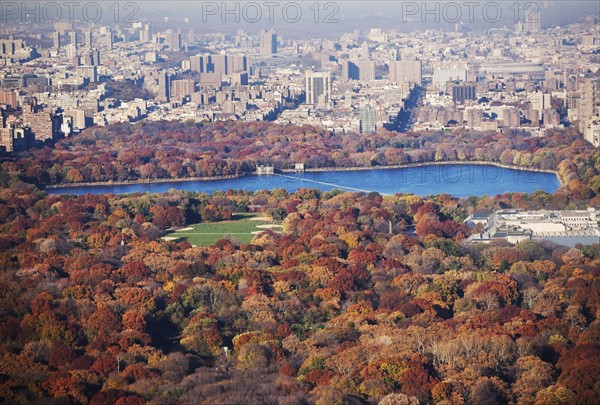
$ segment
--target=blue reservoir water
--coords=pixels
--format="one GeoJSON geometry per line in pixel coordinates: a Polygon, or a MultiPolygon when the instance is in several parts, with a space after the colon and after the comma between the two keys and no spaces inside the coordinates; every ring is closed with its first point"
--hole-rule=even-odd
{"type": "Polygon", "coordinates": [[[310,172],[298,174],[292,173],[259,176],[251,175],[235,179],[200,181],[174,181],[170,182],[116,185],[101,185],[48,189],[50,194],[83,194],[87,193],[100,194],[118,194],[140,192],[162,193],[172,189],[193,191],[210,193],[230,189],[251,191],[281,188],[293,192],[301,188],[313,188],[328,192],[335,188],[348,191],[377,192],[384,194],[408,193],[422,196],[445,193],[458,197],[494,195],[510,192],[523,192],[530,193],[540,189],[553,194],[561,185],[555,174],[538,172],[521,171],[488,165],[467,165],[438,165],[393,169],[373,169],[369,170],[310,172]]]}

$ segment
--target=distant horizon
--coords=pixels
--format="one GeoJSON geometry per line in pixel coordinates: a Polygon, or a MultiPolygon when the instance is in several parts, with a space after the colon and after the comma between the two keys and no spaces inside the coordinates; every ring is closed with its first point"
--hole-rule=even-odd
{"type": "MultiPolygon", "coordinates": [[[[168,3],[155,0],[146,0],[142,3],[125,1],[112,3],[102,2],[89,2],[101,5],[103,18],[96,24],[103,25],[129,27],[133,21],[148,22],[155,25],[155,29],[193,29],[199,34],[213,33],[232,34],[241,29],[252,35],[264,29],[275,28],[282,37],[293,39],[322,38],[332,39],[357,29],[364,32],[374,28],[404,32],[423,32],[429,30],[453,31],[457,23],[466,32],[483,32],[494,29],[513,29],[517,19],[523,21],[527,5],[538,4],[542,27],[583,23],[588,15],[599,15],[596,0],[568,1],[568,12],[564,12],[566,0],[540,1],[482,1],[472,2],[443,0],[439,1],[382,1],[366,2],[357,0],[327,1],[280,1],[276,2],[252,1],[200,1],[180,0],[168,3]],[[114,4],[120,4],[121,10],[116,24],[113,10],[114,4]]],[[[3,2],[1,11],[2,21],[16,23],[15,18],[23,18],[23,7],[34,9],[33,3],[41,5],[40,14],[45,18],[43,6],[51,2],[26,2],[3,2]],[[13,13],[9,7],[18,7],[13,13]]],[[[87,24],[80,18],[81,11],[76,8],[75,25],[87,24]]],[[[88,3],[82,2],[75,7],[83,8],[88,3]]],[[[68,12],[65,8],[62,20],[66,20],[68,12]]],[[[45,14],[52,14],[52,19],[56,13],[52,9],[45,14]]],[[[45,25],[42,17],[39,25],[45,25]]]]}
{"type": "MultiPolygon", "coordinates": [[[[453,30],[455,23],[444,21],[443,5],[450,3],[458,4],[461,8],[463,25],[467,30],[479,32],[491,29],[514,28],[514,10],[508,9],[518,3],[522,6],[537,2],[540,6],[542,26],[555,25],[566,25],[584,22],[587,15],[598,15],[597,2],[585,0],[569,2],[569,12],[565,13],[559,3],[564,3],[568,0],[544,2],[518,1],[478,1],[481,7],[473,6],[473,23],[469,22],[469,9],[466,2],[440,1],[425,1],[426,4],[439,3],[439,23],[435,22],[436,16],[428,13],[426,9],[420,9],[422,1],[398,1],[388,0],[369,2],[354,0],[312,2],[306,1],[290,2],[284,1],[276,2],[282,5],[296,3],[302,5],[303,17],[299,24],[285,22],[277,12],[274,23],[268,23],[267,16],[263,16],[264,22],[252,23],[241,21],[240,25],[231,23],[233,17],[222,10],[217,10],[215,15],[206,17],[206,24],[202,20],[202,14],[195,17],[188,14],[190,9],[202,11],[201,5],[212,2],[192,2],[188,0],[170,2],[168,6],[156,0],[150,0],[150,7],[146,7],[139,13],[150,21],[166,27],[176,23],[173,18],[189,18],[189,27],[203,31],[219,32],[221,26],[224,33],[243,29],[251,33],[267,28],[274,28],[282,35],[288,35],[291,39],[313,37],[317,28],[319,37],[334,38],[344,33],[359,29],[364,32],[374,28],[404,32],[435,30],[453,30]],[[501,4],[502,8],[502,19],[495,23],[486,22],[482,16],[482,8],[489,3],[501,4]],[[328,8],[327,13],[322,9],[319,16],[322,21],[328,12],[340,23],[314,23],[312,5],[317,3],[323,7],[330,3],[337,4],[339,9],[328,8]],[[167,22],[163,21],[164,15],[157,19],[152,18],[161,10],[168,7],[172,14],[167,22]],[[227,23],[220,23],[219,18],[226,18],[227,23]],[[410,4],[417,5],[417,10],[410,8],[410,4]]],[[[242,5],[254,2],[240,1],[242,5]]],[[[524,13],[521,9],[520,16],[522,20],[524,13]]],[[[236,2],[228,0],[228,4],[236,2]]],[[[260,1],[255,3],[262,5],[260,1]]]]}

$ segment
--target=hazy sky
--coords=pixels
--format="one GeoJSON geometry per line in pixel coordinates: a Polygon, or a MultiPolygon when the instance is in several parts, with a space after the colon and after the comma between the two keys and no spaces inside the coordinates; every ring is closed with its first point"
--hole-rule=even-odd
{"type": "MultiPolygon", "coordinates": [[[[341,1],[295,0],[222,1],[184,0],[169,1],[165,0],[86,0],[77,2],[76,21],[90,21],[82,17],[82,10],[86,9],[93,15],[94,5],[101,8],[102,20],[98,23],[128,27],[132,21],[147,21],[153,23],[155,32],[168,28],[186,30],[193,28],[199,33],[208,32],[234,33],[241,28],[253,34],[265,28],[275,28],[282,37],[293,38],[337,37],[342,33],[356,30],[366,31],[372,28],[394,29],[404,32],[432,29],[452,30],[457,22],[461,22],[464,30],[480,31],[497,28],[513,28],[516,20],[524,18],[525,14],[536,9],[540,10],[542,26],[559,25],[585,21],[587,15],[600,13],[599,0],[556,0],[536,1],[497,0],[415,1],[398,0],[380,1],[348,0],[341,1]],[[115,18],[115,5],[120,11],[115,18]]],[[[21,10],[41,7],[42,14],[53,15],[51,4],[61,6],[63,19],[68,15],[66,2],[45,0],[39,1],[1,1],[2,21],[14,21],[22,16],[21,10]],[[5,18],[11,6],[13,14],[5,18]]]]}
{"type": "Polygon", "coordinates": [[[478,30],[507,27],[513,28],[516,18],[524,19],[525,13],[533,11],[532,3],[538,4],[542,25],[559,25],[583,21],[588,14],[599,14],[599,0],[559,0],[534,2],[509,0],[483,1],[426,1],[424,6],[424,1],[360,1],[356,0],[334,1],[272,1],[270,6],[268,1],[227,1],[224,8],[222,1],[165,1],[144,1],[144,6],[138,15],[152,21],[163,22],[165,17],[169,17],[169,25],[183,23],[201,30],[233,32],[240,27],[251,32],[267,27],[274,27],[283,34],[319,36],[335,35],[355,29],[365,30],[375,27],[405,31],[453,27],[456,21],[461,21],[467,29],[478,30]],[[257,6],[261,8],[259,18],[257,6]],[[188,24],[184,23],[184,18],[188,18],[188,24]],[[239,17],[236,23],[236,12],[239,17]]]}

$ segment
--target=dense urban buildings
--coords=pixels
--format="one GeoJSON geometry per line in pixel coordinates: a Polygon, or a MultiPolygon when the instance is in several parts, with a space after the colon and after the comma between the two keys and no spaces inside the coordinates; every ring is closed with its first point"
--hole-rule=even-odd
{"type": "Polygon", "coordinates": [[[24,33],[12,32],[0,40],[0,102],[7,120],[29,128],[38,140],[49,140],[57,136],[68,136],[89,126],[143,120],[157,121],[175,119],[201,121],[231,120],[254,121],[273,120],[280,123],[320,125],[331,131],[352,132],[372,132],[380,128],[430,130],[459,127],[485,131],[525,131],[540,137],[549,129],[575,126],[591,144],[600,145],[600,116],[597,54],[599,47],[597,19],[592,15],[583,23],[567,25],[560,30],[544,25],[543,16],[539,10],[522,14],[514,29],[501,27],[487,33],[469,32],[461,24],[454,31],[432,30],[407,34],[393,29],[373,28],[363,32],[358,30],[330,39],[291,39],[271,28],[248,32],[239,28],[232,34],[201,33],[186,22],[180,26],[143,21],[117,26],[78,24],[60,21],[34,38],[24,33]],[[32,118],[29,106],[34,98],[43,118],[32,118]],[[55,130],[48,130],[51,113],[55,130]]]}

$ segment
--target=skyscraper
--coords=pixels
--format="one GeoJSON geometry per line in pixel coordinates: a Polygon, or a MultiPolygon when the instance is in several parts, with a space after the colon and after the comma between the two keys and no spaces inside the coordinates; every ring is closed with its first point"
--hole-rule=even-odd
{"type": "Polygon", "coordinates": [[[358,68],[359,76],[359,80],[364,81],[368,81],[375,80],[375,62],[367,60],[356,61],[355,63],[358,68]]]}
{"type": "Polygon", "coordinates": [[[140,42],[145,43],[147,43],[151,41],[152,37],[151,25],[149,24],[145,24],[139,33],[140,37],[140,42]]]}
{"type": "Polygon", "coordinates": [[[231,84],[234,85],[238,84],[239,85],[248,85],[249,81],[248,74],[247,72],[236,72],[238,73],[233,73],[231,76],[231,84]]]}
{"type": "Polygon", "coordinates": [[[545,94],[541,92],[536,92],[528,95],[528,100],[530,101],[532,110],[543,111],[551,106],[551,94],[545,94]]]}
{"type": "Polygon", "coordinates": [[[273,29],[269,31],[262,31],[260,38],[260,54],[268,55],[273,54],[277,54],[278,51],[277,46],[277,35],[273,29]]]}
{"type": "Polygon", "coordinates": [[[598,124],[600,121],[600,79],[596,78],[586,78],[581,83],[580,98],[578,114],[580,131],[584,134],[584,138],[597,146],[598,142],[598,124]]]}
{"type": "Polygon", "coordinates": [[[92,33],[91,29],[90,31],[85,31],[84,34],[84,42],[86,47],[88,48],[92,48],[93,44],[92,33]]]}
{"type": "Polygon", "coordinates": [[[44,142],[54,138],[54,116],[49,111],[45,111],[37,106],[37,101],[33,100],[29,105],[22,108],[22,119],[25,124],[28,124],[35,139],[36,140],[44,142]]]}
{"type": "Polygon", "coordinates": [[[515,27],[514,31],[516,35],[522,34],[525,29],[524,24],[522,21],[518,21],[515,23],[515,27]]]}
{"type": "Polygon", "coordinates": [[[509,128],[515,128],[520,126],[521,122],[519,110],[514,108],[512,109],[505,109],[502,113],[502,123],[504,127],[509,128]]]}
{"type": "Polygon", "coordinates": [[[83,52],[80,58],[81,65],[86,66],[90,66],[95,65],[94,61],[93,60],[93,54],[91,50],[86,50],[88,51],[83,52]]]}
{"type": "Polygon", "coordinates": [[[366,59],[366,60],[370,59],[370,53],[369,46],[367,42],[363,42],[360,53],[361,58],[366,59]]]}
{"type": "Polygon", "coordinates": [[[159,73],[159,78],[158,83],[159,87],[158,92],[159,90],[159,98],[163,101],[170,101],[170,95],[171,79],[169,74],[165,71],[159,73]]]}
{"type": "Polygon", "coordinates": [[[181,34],[178,32],[174,32],[170,30],[169,29],[166,33],[166,42],[170,49],[170,50],[175,51],[179,51],[181,48],[181,34]]]}
{"type": "Polygon", "coordinates": [[[208,71],[221,75],[226,75],[229,73],[228,64],[228,59],[226,55],[219,54],[215,55],[210,55],[210,66],[208,71]]]}
{"type": "Polygon", "coordinates": [[[450,85],[449,93],[453,96],[452,97],[453,102],[461,104],[464,104],[466,100],[476,100],[476,85],[473,83],[455,82],[450,85]]]}
{"type": "Polygon", "coordinates": [[[345,80],[358,80],[359,78],[359,71],[358,67],[354,62],[346,60],[342,62],[342,79],[345,80]]]}
{"type": "Polygon", "coordinates": [[[180,80],[171,80],[171,97],[175,100],[181,101],[184,97],[189,96],[195,92],[195,82],[190,79],[184,79],[180,80]]]}
{"type": "Polygon", "coordinates": [[[76,71],[79,76],[91,82],[97,82],[97,66],[78,66],[76,71]]]}
{"type": "Polygon", "coordinates": [[[346,61],[342,62],[342,78],[345,80],[355,80],[368,81],[375,80],[375,61],[361,60],[359,61],[346,61]]]}
{"type": "Polygon", "coordinates": [[[190,65],[191,63],[190,69],[195,72],[204,73],[204,59],[202,55],[195,55],[190,57],[190,65]]]}
{"type": "Polygon", "coordinates": [[[101,64],[101,53],[99,49],[97,49],[92,52],[93,56],[93,64],[97,66],[100,66],[101,64]]]}
{"type": "Polygon", "coordinates": [[[332,87],[331,72],[319,72],[307,71],[305,75],[306,87],[306,105],[314,105],[329,106],[331,102],[332,87]]]}
{"type": "Polygon", "coordinates": [[[113,50],[113,35],[112,31],[108,30],[106,33],[106,46],[109,51],[112,50],[113,50]]]}
{"type": "Polygon", "coordinates": [[[360,110],[360,134],[372,133],[376,133],[376,112],[369,104],[360,110]]]}
{"type": "Polygon", "coordinates": [[[76,57],[77,55],[77,47],[73,44],[68,44],[66,47],[66,54],[67,58],[72,59],[76,57]]]}
{"type": "Polygon", "coordinates": [[[433,75],[433,84],[437,87],[440,92],[444,91],[446,88],[446,83],[449,81],[460,81],[467,82],[467,67],[463,64],[458,64],[453,66],[436,68],[433,75]]]}
{"type": "Polygon", "coordinates": [[[244,55],[232,55],[228,56],[228,60],[227,64],[229,73],[247,72],[249,70],[248,67],[247,57],[244,55]]]}
{"type": "Polygon", "coordinates": [[[61,47],[61,40],[60,33],[59,31],[55,31],[53,34],[53,47],[56,49],[60,49],[61,47]]]}
{"type": "Polygon", "coordinates": [[[415,83],[420,86],[422,83],[422,62],[417,60],[415,61],[392,61],[390,64],[390,81],[397,83],[406,83],[408,82],[415,83]]]}

